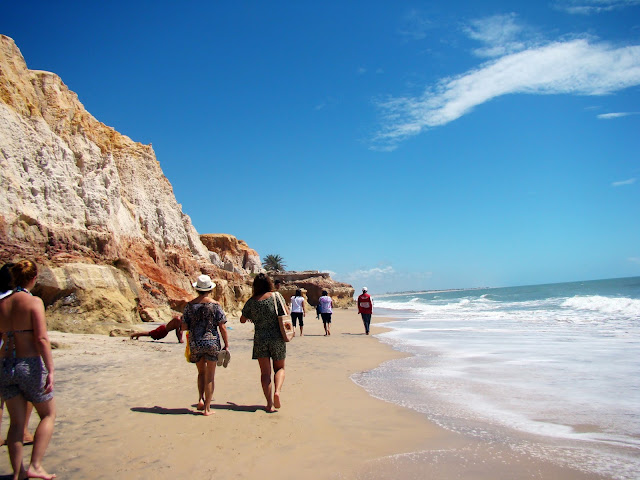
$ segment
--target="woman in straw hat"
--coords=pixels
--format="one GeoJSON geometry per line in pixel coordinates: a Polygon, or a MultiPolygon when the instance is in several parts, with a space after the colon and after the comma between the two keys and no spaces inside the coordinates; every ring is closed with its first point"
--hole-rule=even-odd
{"type": "Polygon", "coordinates": [[[202,411],[205,416],[211,415],[210,404],[214,389],[214,381],[216,365],[222,365],[226,367],[230,359],[226,326],[226,317],[219,303],[209,297],[210,292],[215,288],[215,283],[213,283],[208,275],[200,275],[193,285],[198,295],[185,306],[183,317],[183,330],[189,330],[188,338],[190,353],[189,361],[196,364],[198,371],[197,383],[199,395],[197,408],[202,411]],[[220,336],[224,342],[224,349],[221,348],[220,336]]]}

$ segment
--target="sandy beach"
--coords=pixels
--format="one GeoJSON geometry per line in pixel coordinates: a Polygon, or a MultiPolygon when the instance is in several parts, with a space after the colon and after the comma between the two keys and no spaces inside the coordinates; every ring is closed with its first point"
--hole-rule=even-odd
{"type": "MultiPolygon", "coordinates": [[[[196,367],[184,361],[184,345],[178,343],[173,332],[160,342],[144,337],[137,341],[128,338],[50,332],[51,340],[59,346],[54,352],[58,414],[53,438],[44,461],[45,468],[60,478],[141,478],[174,479],[196,475],[200,478],[263,479],[267,478],[347,479],[414,479],[425,478],[502,479],[532,478],[551,479],[579,479],[602,478],[553,465],[510,450],[508,446],[489,444],[443,430],[417,412],[373,398],[351,380],[350,374],[371,369],[402,354],[365,334],[359,317],[353,309],[336,311],[331,336],[325,337],[321,322],[311,312],[306,318],[304,337],[297,337],[289,344],[281,410],[272,414],[265,413],[257,362],[251,359],[253,325],[239,323],[238,318],[229,318],[231,359],[228,368],[217,367],[212,417],[203,417],[197,410],[196,367]]],[[[11,473],[6,446],[0,447],[0,476],[11,473]]],[[[4,412],[0,433],[5,439],[9,416],[4,412]]],[[[29,429],[38,423],[35,413],[29,429]]],[[[155,325],[147,324],[140,328],[152,329],[155,325]]],[[[27,461],[31,447],[25,447],[27,461]]],[[[381,327],[373,326],[374,336],[381,327]]]]}

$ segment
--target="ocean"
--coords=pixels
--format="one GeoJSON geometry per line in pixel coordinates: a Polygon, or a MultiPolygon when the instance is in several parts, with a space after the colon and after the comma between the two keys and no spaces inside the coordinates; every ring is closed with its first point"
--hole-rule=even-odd
{"type": "Polygon", "coordinates": [[[410,356],[388,362],[371,371],[357,374],[351,378],[373,396],[416,410],[441,427],[458,433],[508,445],[515,450],[565,466],[618,479],[640,479],[640,277],[519,287],[401,293],[374,296],[374,316],[388,317],[392,320],[382,325],[390,330],[376,337],[410,356]]]}

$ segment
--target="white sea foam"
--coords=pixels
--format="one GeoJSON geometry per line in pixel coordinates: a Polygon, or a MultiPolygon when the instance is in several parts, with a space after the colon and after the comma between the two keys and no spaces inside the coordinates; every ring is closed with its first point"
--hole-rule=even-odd
{"type": "MultiPolygon", "coordinates": [[[[613,282],[571,284],[537,287],[398,295],[376,298],[374,314],[396,317],[386,325],[392,329],[378,338],[414,356],[395,361],[355,379],[376,396],[423,412],[440,425],[464,433],[492,437],[494,427],[570,442],[564,451],[589,445],[590,456],[600,448],[603,464],[591,470],[603,473],[602,465],[618,465],[618,472],[635,472],[640,479],[640,390],[637,383],[640,372],[640,278],[621,285],[613,282]]],[[[637,478],[626,474],[613,472],[614,478],[637,478]]],[[[575,454],[574,462],[585,461],[586,456],[575,454]]]]}

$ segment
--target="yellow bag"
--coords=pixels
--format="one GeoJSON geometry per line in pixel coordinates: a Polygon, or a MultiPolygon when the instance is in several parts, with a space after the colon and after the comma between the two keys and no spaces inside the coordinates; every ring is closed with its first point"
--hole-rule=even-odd
{"type": "Polygon", "coordinates": [[[186,331],[186,338],[185,357],[187,362],[190,362],[190,355],[189,336],[189,331],[186,331]]]}

